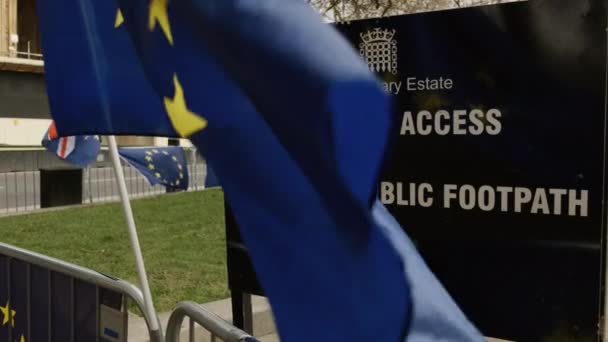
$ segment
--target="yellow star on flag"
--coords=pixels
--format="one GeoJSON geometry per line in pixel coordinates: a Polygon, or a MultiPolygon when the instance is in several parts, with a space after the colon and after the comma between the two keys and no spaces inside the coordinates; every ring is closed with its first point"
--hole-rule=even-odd
{"type": "Polygon", "coordinates": [[[177,157],[176,156],[172,156],[173,161],[176,161],[177,163],[177,157]]]}
{"type": "Polygon", "coordinates": [[[207,126],[207,120],[189,110],[186,104],[184,92],[176,74],[174,74],[173,81],[174,81],[175,93],[173,99],[166,97],[164,99],[165,108],[172,124],[176,131],[183,137],[187,137],[203,129],[207,126]]]}
{"type": "Polygon", "coordinates": [[[175,184],[177,185],[175,186],[179,186],[180,185],[180,181],[178,179],[175,184]]]}
{"type": "Polygon", "coordinates": [[[4,307],[0,306],[0,311],[3,315],[3,319],[2,326],[6,325],[10,321],[12,327],[14,327],[14,319],[16,314],[16,310],[11,310],[10,305],[11,304],[7,301],[6,305],[4,307]]]}
{"type": "Polygon", "coordinates": [[[153,164],[149,164],[148,167],[150,170],[155,170],[155,166],[153,164]]]}
{"type": "Polygon", "coordinates": [[[161,174],[157,172],[156,171],[155,175],[159,180],[161,178],[161,174]]]}
{"type": "Polygon", "coordinates": [[[149,151],[144,152],[148,155],[151,156],[152,154],[152,152],[148,150],[149,151]]]}
{"type": "Polygon", "coordinates": [[[180,179],[183,179],[184,176],[183,173],[180,173],[179,176],[180,179]]]}
{"type": "Polygon", "coordinates": [[[146,161],[151,162],[152,162],[152,157],[150,156],[146,156],[145,159],[146,161]]]}
{"type": "Polygon", "coordinates": [[[166,151],[162,151],[163,154],[167,156],[170,154],[166,151]]]}
{"type": "Polygon", "coordinates": [[[182,170],[182,166],[183,165],[179,164],[177,166],[179,170],[182,170]]]}
{"type": "Polygon", "coordinates": [[[173,45],[173,39],[171,31],[170,26],[167,10],[168,6],[167,0],[151,0],[149,10],[149,14],[148,27],[151,32],[155,29],[157,23],[160,25],[161,29],[166,37],[170,44],[173,45]]]}
{"type": "Polygon", "coordinates": [[[118,9],[117,12],[115,21],[114,28],[119,28],[117,27],[121,26],[124,21],[124,18],[122,13],[120,9],[118,9]]]}

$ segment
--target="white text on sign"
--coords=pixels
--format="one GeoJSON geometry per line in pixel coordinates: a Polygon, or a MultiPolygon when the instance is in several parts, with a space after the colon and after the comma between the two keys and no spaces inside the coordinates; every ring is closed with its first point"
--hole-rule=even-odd
{"type": "Polygon", "coordinates": [[[468,110],[453,110],[455,111],[439,110],[434,113],[424,110],[419,112],[415,115],[409,111],[404,112],[401,124],[400,135],[405,136],[411,136],[418,135],[422,136],[437,135],[441,136],[452,135],[472,135],[476,136],[485,135],[499,135],[502,130],[502,125],[501,120],[502,114],[500,110],[494,108],[486,111],[478,109],[468,110]]]}
{"type": "Polygon", "coordinates": [[[493,211],[544,215],[589,217],[589,190],[548,188],[536,188],[505,186],[493,186],[485,185],[477,187],[469,185],[444,184],[440,192],[441,202],[435,199],[436,191],[430,183],[400,183],[382,182],[380,188],[380,197],[382,202],[388,205],[407,206],[427,208],[438,205],[446,209],[477,210],[488,212],[493,211]]]}

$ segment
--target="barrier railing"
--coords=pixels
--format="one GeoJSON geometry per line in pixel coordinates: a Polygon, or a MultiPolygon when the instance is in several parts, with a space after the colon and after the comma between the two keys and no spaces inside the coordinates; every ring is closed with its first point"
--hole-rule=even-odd
{"type": "Polygon", "coordinates": [[[150,342],[163,342],[162,330],[153,331],[149,329],[151,320],[158,320],[158,317],[149,317],[144,309],[143,295],[137,287],[125,281],[56,259],[6,244],[0,242],[0,303],[0,310],[4,316],[4,320],[13,321],[7,332],[3,331],[4,325],[0,329],[0,340],[19,341],[46,340],[52,335],[52,339],[69,342],[89,340],[123,342],[128,340],[128,306],[130,300],[138,307],[148,327],[150,342]]]}
{"type": "MultiPolygon", "coordinates": [[[[40,197],[41,188],[40,183],[40,169],[47,169],[67,167],[70,166],[51,154],[46,152],[41,148],[34,148],[26,150],[0,150],[0,215],[13,213],[34,211],[41,208],[40,197]]],[[[100,154],[102,160],[95,163],[83,170],[82,181],[82,204],[107,202],[119,200],[118,191],[113,170],[108,161],[107,151],[103,149],[100,154]]],[[[121,160],[129,194],[131,198],[137,198],[157,195],[165,193],[166,189],[160,185],[153,186],[135,169],[121,160]]],[[[204,161],[194,156],[191,149],[186,148],[186,154],[188,158],[189,191],[203,190],[207,170],[204,161]]]]}
{"type": "Polygon", "coordinates": [[[166,342],[181,342],[181,329],[183,321],[188,316],[190,320],[188,338],[188,342],[194,342],[196,338],[195,333],[196,324],[200,326],[211,334],[211,342],[215,342],[218,339],[225,342],[257,342],[256,339],[245,332],[235,327],[220,317],[197,304],[189,301],[179,303],[170,316],[166,330],[166,342]]]}

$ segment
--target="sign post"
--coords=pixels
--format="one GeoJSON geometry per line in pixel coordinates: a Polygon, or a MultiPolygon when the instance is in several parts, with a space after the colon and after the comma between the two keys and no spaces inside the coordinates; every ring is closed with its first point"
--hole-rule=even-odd
{"type": "Polygon", "coordinates": [[[395,115],[390,154],[379,187],[379,196],[417,244],[424,258],[465,312],[485,335],[514,340],[545,340],[553,336],[597,340],[603,301],[603,253],[606,216],[606,2],[601,0],[561,1],[533,1],[350,22],[337,25],[382,80],[385,90],[395,96],[395,115]]]}

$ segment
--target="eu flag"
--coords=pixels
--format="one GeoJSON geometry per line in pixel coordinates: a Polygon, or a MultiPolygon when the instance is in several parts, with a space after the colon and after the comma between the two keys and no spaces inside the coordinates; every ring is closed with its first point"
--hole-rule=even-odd
{"type": "Polygon", "coordinates": [[[64,136],[60,137],[57,132],[54,121],[52,122],[44,136],[41,144],[50,152],[54,154],[59,158],[79,167],[85,167],[95,161],[100,150],[101,144],[98,136],[94,135],[76,136],[64,136]]]}
{"type": "Polygon", "coordinates": [[[207,188],[219,187],[221,186],[214,171],[213,170],[210,166],[211,165],[207,165],[204,183],[204,187],[207,188]]]}
{"type": "MultiPolygon", "coordinates": [[[[66,31],[85,52],[72,62],[96,66],[100,72],[76,76],[57,72],[47,80],[49,88],[61,89],[61,77],[77,79],[93,98],[73,101],[63,97],[51,102],[52,113],[60,129],[72,132],[109,130],[113,132],[138,131],[143,134],[156,134],[149,128],[167,120],[178,134],[190,138],[212,166],[230,203],[261,284],[272,305],[281,339],[288,341],[412,341],[438,340],[483,341],[412,248],[407,248],[407,238],[396,231],[388,213],[375,208],[375,187],[390,128],[390,102],[356,52],[302,0],[186,0],[169,2],[165,0],[126,0],[118,2],[90,0],[59,0],[40,3],[45,54],[76,52],[62,37],[55,37],[53,31],[66,31]],[[134,70],[143,70],[146,79],[131,78],[127,92],[131,92],[139,103],[157,104],[157,112],[142,116],[114,105],[124,101],[125,94],[115,99],[113,85],[105,76],[113,69],[107,64],[110,53],[115,59],[127,53],[134,70]],[[62,118],[66,106],[70,112],[101,116],[106,122],[97,127],[82,123],[86,118],[62,118]],[[119,50],[107,41],[130,35],[132,45],[119,50]],[[90,102],[105,108],[100,112],[81,111],[82,102],[90,102]],[[141,89],[154,89],[149,98],[137,92],[141,89]],[[66,11],[75,16],[74,23],[64,20],[66,11]]],[[[47,73],[57,65],[47,64],[47,73]]]]}
{"type": "Polygon", "coordinates": [[[172,125],[162,109],[162,102],[147,81],[141,65],[138,61],[127,32],[121,28],[123,19],[115,1],[86,1],[67,0],[58,2],[52,1],[41,1],[38,7],[38,14],[45,55],[45,76],[50,104],[59,135],[64,136],[96,134],[108,135],[113,134],[172,136],[176,135],[172,125]]]}
{"type": "Polygon", "coordinates": [[[132,148],[119,148],[119,155],[142,174],[152,185],[162,184],[166,187],[176,189],[187,190],[189,177],[188,172],[187,163],[184,151],[181,147],[174,147],[154,147],[132,148]]]}

